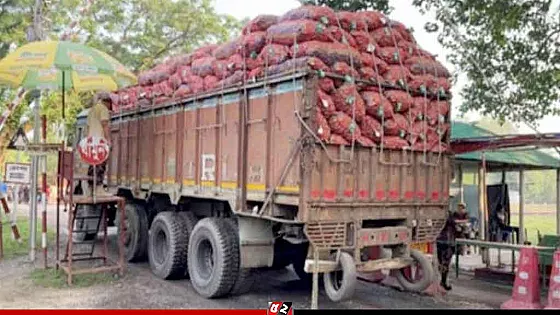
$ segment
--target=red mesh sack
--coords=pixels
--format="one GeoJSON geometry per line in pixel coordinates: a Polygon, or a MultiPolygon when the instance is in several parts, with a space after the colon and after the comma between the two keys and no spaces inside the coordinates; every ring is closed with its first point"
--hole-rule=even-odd
{"type": "Polygon", "coordinates": [[[310,41],[316,41],[329,42],[331,37],[326,26],[320,23],[310,20],[298,20],[296,21],[289,21],[271,26],[267,31],[267,36],[273,43],[283,45],[292,45],[295,43],[300,43],[310,41]]]}
{"type": "Polygon", "coordinates": [[[413,101],[412,106],[409,110],[410,114],[410,116],[414,118],[414,120],[420,121],[424,120],[426,115],[427,109],[429,106],[430,101],[424,97],[413,97],[413,101]]]}
{"type": "Polygon", "coordinates": [[[360,77],[358,73],[354,68],[350,67],[347,63],[343,62],[338,62],[333,65],[332,70],[334,73],[343,76],[349,76],[353,78],[357,78],[360,77]]]}
{"type": "Polygon", "coordinates": [[[368,80],[376,82],[383,83],[384,80],[382,76],[376,72],[373,68],[367,67],[363,67],[359,69],[360,78],[364,80],[368,80]]]}
{"type": "Polygon", "coordinates": [[[214,74],[213,73],[213,66],[216,60],[214,57],[205,57],[205,58],[194,60],[192,63],[191,69],[192,73],[198,76],[203,77],[214,74]]]}
{"type": "Polygon", "coordinates": [[[161,96],[156,98],[155,97],[154,102],[156,105],[160,105],[168,102],[169,100],[170,102],[170,97],[165,96],[161,96]]]}
{"type": "MultiPolygon", "coordinates": [[[[226,87],[230,87],[238,84],[242,82],[243,82],[244,76],[244,72],[239,70],[227,78],[218,82],[216,85],[219,88],[226,87]]],[[[262,71],[262,68],[259,69],[262,71]]]]}
{"type": "Polygon", "coordinates": [[[375,142],[367,137],[366,137],[362,135],[356,139],[356,141],[360,146],[365,147],[371,147],[375,146],[375,142]]]}
{"type": "Polygon", "coordinates": [[[217,44],[211,44],[199,48],[194,51],[193,54],[194,55],[193,57],[199,58],[199,56],[212,56],[213,52],[220,46],[217,44]]]}
{"type": "Polygon", "coordinates": [[[367,53],[362,53],[361,56],[361,61],[363,66],[371,68],[381,75],[385,73],[387,71],[388,65],[386,62],[380,59],[374,55],[367,53]]]}
{"type": "Polygon", "coordinates": [[[383,75],[384,78],[387,83],[392,85],[394,86],[405,87],[410,79],[411,75],[408,69],[404,68],[400,66],[388,66],[387,70],[383,75]]]}
{"type": "Polygon", "coordinates": [[[151,86],[144,86],[146,87],[141,87],[138,92],[138,99],[146,99],[151,100],[153,96],[153,87],[151,86]]]}
{"type": "Polygon", "coordinates": [[[384,148],[389,149],[401,149],[408,148],[409,146],[408,142],[402,138],[393,136],[388,136],[390,137],[384,137],[383,142],[383,144],[384,148]]]}
{"type": "Polygon", "coordinates": [[[158,83],[159,84],[154,84],[152,87],[152,98],[155,98],[163,95],[164,94],[163,87],[158,83]]]}
{"type": "Polygon", "coordinates": [[[410,132],[410,142],[413,147],[413,149],[423,149],[423,147],[419,147],[418,143],[424,143],[428,129],[427,123],[424,121],[418,121],[413,123],[410,132]]]}
{"type": "Polygon", "coordinates": [[[355,39],[358,48],[360,52],[374,53],[375,52],[377,48],[374,41],[372,36],[368,33],[363,31],[354,31],[350,33],[355,39]]]}
{"type": "Polygon", "coordinates": [[[317,21],[323,24],[328,25],[337,25],[337,19],[336,14],[334,10],[328,7],[322,6],[318,6],[306,5],[291,10],[286,13],[281,17],[280,21],[289,21],[307,19],[317,21]]]}
{"type": "Polygon", "coordinates": [[[231,75],[232,71],[227,60],[216,60],[212,65],[213,71],[213,75],[217,77],[218,78],[223,79],[231,75]]]}
{"type": "Polygon", "coordinates": [[[245,35],[256,32],[263,32],[267,31],[269,27],[278,23],[279,21],[279,17],[274,15],[260,15],[252,19],[243,29],[241,33],[245,35]]]}
{"type": "Polygon", "coordinates": [[[189,66],[192,62],[192,54],[183,54],[176,56],[174,59],[175,62],[177,67],[179,68],[183,66],[189,66]]]}
{"type": "Polygon", "coordinates": [[[110,93],[110,96],[112,108],[116,108],[119,104],[119,96],[117,92],[114,92],[110,93]]]}
{"type": "Polygon", "coordinates": [[[360,53],[354,48],[338,43],[324,43],[316,41],[311,41],[298,44],[296,51],[296,57],[305,57],[303,56],[315,57],[323,61],[326,65],[331,66],[338,61],[350,64],[352,60],[354,64],[357,67],[361,66],[360,57],[360,53]]]}
{"type": "Polygon", "coordinates": [[[397,21],[391,20],[386,24],[390,27],[395,31],[399,33],[402,38],[406,41],[411,42],[415,42],[415,40],[410,31],[403,23],[397,21]]]}
{"type": "Polygon", "coordinates": [[[333,98],[322,90],[318,90],[317,93],[317,104],[318,108],[320,108],[322,113],[326,118],[330,118],[336,111],[336,109],[333,98]]]}
{"type": "Polygon", "coordinates": [[[365,22],[367,26],[367,30],[370,32],[374,30],[382,27],[386,24],[387,20],[385,16],[380,12],[376,11],[364,11],[360,12],[357,12],[358,18],[358,19],[363,21],[365,22]]]}
{"type": "Polygon", "coordinates": [[[401,138],[405,137],[407,133],[407,121],[405,117],[399,114],[395,114],[393,118],[385,121],[384,124],[384,134],[388,136],[397,136],[401,138]]]}
{"type": "Polygon", "coordinates": [[[345,30],[340,28],[336,26],[333,26],[328,28],[328,33],[332,36],[333,40],[345,45],[348,45],[352,47],[357,48],[357,43],[353,36],[345,30]]]}
{"type": "Polygon", "coordinates": [[[243,36],[240,39],[240,48],[239,53],[247,58],[249,57],[256,58],[257,56],[266,44],[267,36],[267,32],[259,32],[243,36]]]}
{"type": "Polygon", "coordinates": [[[334,93],[336,89],[334,83],[332,79],[328,78],[322,78],[324,79],[320,79],[318,83],[320,89],[325,92],[328,93],[334,93]]]}
{"type": "Polygon", "coordinates": [[[411,90],[416,91],[424,95],[425,94],[431,91],[435,83],[434,81],[434,77],[430,75],[422,76],[424,75],[417,75],[419,76],[412,75],[410,81],[408,81],[408,85],[411,90]]]}
{"type": "Polygon", "coordinates": [[[376,55],[382,60],[389,64],[399,65],[405,61],[407,57],[406,52],[403,50],[399,48],[393,47],[380,47],[380,48],[376,50],[376,55]]]}
{"type": "Polygon", "coordinates": [[[439,143],[435,143],[430,149],[430,151],[438,153],[439,152],[444,153],[449,152],[449,147],[446,143],[440,142],[442,143],[437,142],[439,143]]]}
{"type": "Polygon", "coordinates": [[[190,67],[188,66],[181,66],[183,67],[179,67],[177,72],[179,75],[183,83],[187,82],[186,81],[186,78],[192,75],[192,72],[190,67]]]}
{"type": "Polygon", "coordinates": [[[447,122],[445,121],[450,109],[450,105],[449,102],[445,101],[433,101],[429,103],[426,114],[426,118],[431,126],[443,123],[447,122]]]}
{"type": "Polygon", "coordinates": [[[440,77],[435,77],[432,86],[432,93],[437,94],[443,95],[449,93],[451,89],[451,83],[449,79],[440,77]]]}
{"type": "Polygon", "coordinates": [[[410,42],[404,40],[397,43],[397,46],[404,51],[408,57],[417,56],[419,56],[420,52],[419,48],[416,43],[410,42]]]}
{"type": "Polygon", "coordinates": [[[384,117],[386,120],[392,118],[394,113],[392,104],[378,91],[369,91],[361,93],[365,104],[367,114],[377,118],[380,120],[384,117]]]}
{"type": "Polygon", "coordinates": [[[167,97],[171,97],[173,95],[174,91],[169,81],[164,81],[160,83],[159,83],[162,94],[167,97]]]}
{"type": "MultiPolygon", "coordinates": [[[[264,76],[264,68],[260,67],[250,71],[247,75],[247,80],[250,81],[254,82],[259,78],[264,76]]],[[[238,71],[242,73],[243,75],[243,71],[238,71]]]]}
{"type": "Polygon", "coordinates": [[[344,84],[338,89],[334,95],[334,103],[337,110],[345,113],[351,117],[355,117],[356,121],[360,123],[366,114],[365,104],[357,89],[355,85],[351,84],[344,84]]]}
{"type": "Polygon", "coordinates": [[[217,87],[218,82],[220,81],[217,77],[213,76],[209,75],[211,76],[206,76],[204,79],[204,91],[210,91],[217,87]]]}
{"type": "Polygon", "coordinates": [[[385,27],[374,30],[372,34],[374,41],[377,45],[384,47],[394,47],[396,43],[397,43],[403,39],[402,35],[398,32],[388,27],[385,27]]]}
{"type": "Polygon", "coordinates": [[[185,84],[182,84],[174,93],[174,98],[180,99],[192,94],[192,92],[189,86],[185,84]]]}
{"type": "Polygon", "coordinates": [[[315,118],[316,116],[316,122],[317,128],[316,133],[317,131],[317,136],[323,141],[329,141],[331,137],[331,128],[330,130],[329,124],[327,120],[321,113],[322,112],[317,112],[315,118]]]}
{"type": "Polygon", "coordinates": [[[438,77],[443,77],[448,78],[451,76],[448,70],[440,63],[428,57],[409,57],[405,62],[405,64],[412,74],[419,75],[424,75],[429,74],[438,77]]]}
{"type": "Polygon", "coordinates": [[[335,133],[341,136],[346,140],[350,142],[361,136],[361,132],[357,124],[353,121],[351,117],[342,112],[336,112],[333,116],[331,116],[329,120],[329,124],[332,133],[335,133]]]}
{"type": "Polygon", "coordinates": [[[177,89],[182,83],[182,81],[181,77],[179,73],[175,73],[174,75],[170,76],[169,81],[170,84],[173,89],[177,89]]]}
{"type": "Polygon", "coordinates": [[[151,73],[149,72],[141,72],[138,76],[138,84],[142,86],[146,86],[152,83],[149,82],[151,82],[150,77],[151,73]]]}
{"type": "Polygon", "coordinates": [[[257,55],[255,59],[248,57],[250,58],[243,59],[242,55],[236,54],[235,54],[228,59],[228,67],[229,71],[246,70],[250,71],[260,67],[264,66],[263,60],[261,60],[257,55]]]}
{"type": "Polygon", "coordinates": [[[289,47],[282,45],[272,44],[264,47],[258,57],[260,59],[263,61],[265,66],[280,64],[284,62],[290,58],[290,51],[289,47]]]}
{"type": "Polygon", "coordinates": [[[404,112],[408,110],[412,105],[413,101],[412,97],[407,93],[403,91],[397,90],[390,90],[385,92],[385,96],[387,99],[393,106],[395,112],[404,112]]]}
{"type": "Polygon", "coordinates": [[[216,59],[227,59],[229,58],[238,52],[240,48],[240,40],[241,39],[237,38],[235,39],[224,43],[214,50],[213,55],[216,59]]]}
{"type": "Polygon", "coordinates": [[[368,115],[367,115],[359,125],[361,130],[362,135],[367,137],[373,141],[374,141],[378,144],[382,136],[383,128],[380,122],[374,118],[368,115]]]}
{"type": "Polygon", "coordinates": [[[184,83],[189,85],[190,89],[191,89],[192,93],[196,94],[200,93],[204,91],[204,82],[203,78],[193,75],[189,75],[191,76],[187,76],[184,80],[184,83]]]}
{"type": "Polygon", "coordinates": [[[343,29],[349,32],[354,31],[362,31],[366,30],[368,26],[364,20],[358,13],[345,11],[341,11],[336,13],[336,17],[338,18],[338,22],[343,29]]]}
{"type": "Polygon", "coordinates": [[[331,136],[329,141],[328,142],[329,144],[336,145],[349,145],[350,143],[341,136],[337,134],[333,134],[331,131],[331,136]]]}
{"type": "Polygon", "coordinates": [[[307,60],[307,65],[313,70],[325,72],[329,72],[331,70],[330,69],[324,62],[317,58],[313,57],[308,57],[307,60]]]}

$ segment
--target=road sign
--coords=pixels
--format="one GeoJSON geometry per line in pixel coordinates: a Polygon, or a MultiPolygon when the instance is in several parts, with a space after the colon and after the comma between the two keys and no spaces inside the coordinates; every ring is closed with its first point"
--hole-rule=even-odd
{"type": "Polygon", "coordinates": [[[31,165],[27,163],[5,163],[5,182],[15,184],[30,184],[31,165]]]}
{"type": "Polygon", "coordinates": [[[82,160],[87,164],[96,166],[101,164],[107,160],[109,152],[109,145],[106,139],[99,137],[88,136],[90,137],[83,138],[79,143],[78,147],[78,151],[82,160]]]}
{"type": "Polygon", "coordinates": [[[24,130],[20,127],[10,141],[7,147],[8,149],[19,150],[23,150],[27,146],[29,142],[25,134],[24,130]]]}

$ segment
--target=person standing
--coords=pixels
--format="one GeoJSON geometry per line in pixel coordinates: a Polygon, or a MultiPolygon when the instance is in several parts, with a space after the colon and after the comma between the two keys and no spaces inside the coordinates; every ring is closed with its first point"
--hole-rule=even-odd
{"type": "MultiPolygon", "coordinates": [[[[110,138],[110,128],[109,130],[111,101],[109,94],[104,92],[102,92],[95,95],[93,102],[93,106],[90,108],[87,119],[87,135],[91,137],[104,138],[108,143],[110,138]]],[[[90,178],[88,181],[89,187],[95,190],[97,195],[107,195],[106,191],[103,188],[103,182],[106,170],[107,162],[106,161],[94,167],[90,165],[88,171],[88,175],[90,178]],[[95,181],[96,187],[94,187],[94,182],[93,178],[95,175],[95,181]]]]}
{"type": "Polygon", "coordinates": [[[453,218],[453,213],[449,212],[448,216],[443,229],[440,233],[437,238],[437,248],[438,268],[441,275],[441,280],[440,284],[445,290],[449,291],[453,288],[447,283],[448,275],[452,258],[455,253],[455,235],[456,229],[455,222],[453,218]]]}

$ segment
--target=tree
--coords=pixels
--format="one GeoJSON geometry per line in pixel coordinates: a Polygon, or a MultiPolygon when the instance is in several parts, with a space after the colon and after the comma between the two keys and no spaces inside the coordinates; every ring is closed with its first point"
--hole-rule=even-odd
{"type": "MultiPolygon", "coordinates": [[[[142,0],[128,0],[122,1],[100,0],[95,2],[90,14],[82,21],[83,31],[79,33],[79,37],[85,40],[86,44],[104,51],[134,70],[142,70],[152,67],[155,62],[173,54],[190,51],[202,45],[224,41],[240,30],[241,24],[233,17],[226,15],[218,15],[214,10],[211,0],[166,0],[162,1],[142,0]]],[[[50,8],[55,25],[64,25],[70,22],[68,13],[74,12],[81,1],[73,0],[63,0],[50,8]]],[[[53,30],[53,37],[64,30],[60,28],[53,30]]]]}
{"type": "MultiPolygon", "coordinates": [[[[456,66],[458,72],[466,74],[468,81],[461,93],[465,100],[460,106],[461,112],[476,111],[502,121],[524,122],[532,124],[547,115],[555,115],[560,114],[558,103],[560,95],[560,10],[558,1],[548,0],[415,0],[411,3],[423,13],[434,12],[437,20],[426,24],[426,30],[438,33],[439,42],[450,52],[448,58],[450,62],[456,66]]],[[[351,0],[301,0],[302,3],[325,4],[337,9],[361,10],[367,8],[374,8],[387,13],[390,9],[387,1],[351,0]]]]}

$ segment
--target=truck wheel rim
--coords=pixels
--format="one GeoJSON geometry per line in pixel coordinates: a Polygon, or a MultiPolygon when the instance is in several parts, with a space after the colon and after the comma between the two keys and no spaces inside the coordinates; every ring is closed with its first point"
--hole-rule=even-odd
{"type": "Polygon", "coordinates": [[[168,249],[168,245],[167,236],[163,230],[159,230],[156,235],[155,251],[156,253],[155,258],[158,263],[164,263],[165,259],[167,256],[168,249]]]}
{"type": "Polygon", "coordinates": [[[405,279],[411,283],[416,283],[422,280],[424,274],[421,266],[415,261],[412,265],[408,267],[403,269],[402,272],[405,279]]]}
{"type": "Polygon", "coordinates": [[[197,247],[198,272],[201,277],[206,280],[212,276],[214,265],[214,258],[212,245],[210,241],[205,239],[200,242],[197,247]]]}

